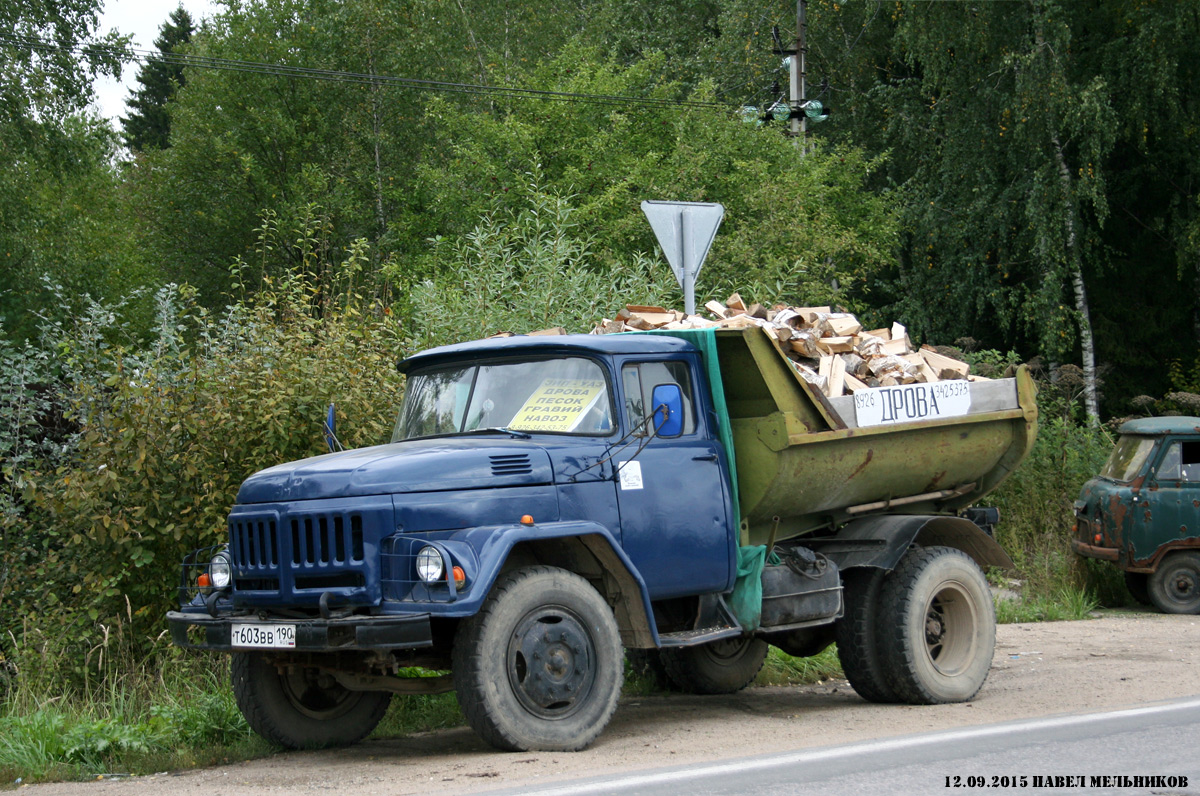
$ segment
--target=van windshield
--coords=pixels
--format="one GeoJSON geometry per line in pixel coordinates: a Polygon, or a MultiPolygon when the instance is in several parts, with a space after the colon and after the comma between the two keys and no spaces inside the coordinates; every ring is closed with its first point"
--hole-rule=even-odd
{"type": "Polygon", "coordinates": [[[1118,440],[1113,451],[1101,472],[1101,476],[1118,482],[1129,482],[1140,472],[1156,443],[1156,437],[1122,436],[1118,440]]]}
{"type": "Polygon", "coordinates": [[[614,431],[612,403],[608,384],[600,365],[581,356],[532,360],[460,365],[409,373],[404,401],[392,436],[393,441],[422,437],[468,433],[488,429],[566,434],[607,435],[614,431]]]}

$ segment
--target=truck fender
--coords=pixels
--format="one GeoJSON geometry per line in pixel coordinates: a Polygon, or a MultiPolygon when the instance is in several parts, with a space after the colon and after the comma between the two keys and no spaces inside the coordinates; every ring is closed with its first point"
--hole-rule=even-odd
{"type": "Polygon", "coordinates": [[[914,543],[923,546],[947,546],[963,551],[985,571],[991,567],[1014,570],[1015,564],[998,543],[971,521],[961,517],[937,515],[877,515],[852,521],[843,527],[831,541],[814,547],[834,561],[842,571],[864,566],[890,571],[896,567],[906,551],[914,543]]]}
{"type": "Polygon", "coordinates": [[[590,521],[563,521],[529,525],[517,524],[466,529],[451,536],[448,542],[464,544],[474,550],[478,560],[477,589],[474,608],[481,604],[510,559],[517,561],[531,556],[536,562],[560,567],[576,573],[591,581],[612,607],[625,646],[640,648],[657,647],[659,640],[647,588],[639,572],[605,526],[590,521]]]}

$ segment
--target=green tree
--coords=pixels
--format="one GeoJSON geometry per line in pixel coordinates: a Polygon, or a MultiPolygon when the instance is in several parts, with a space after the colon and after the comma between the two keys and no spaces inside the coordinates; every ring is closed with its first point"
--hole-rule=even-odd
{"type": "Polygon", "coordinates": [[[1188,245],[1186,231],[1195,218],[1196,105],[1186,98],[1197,74],[1185,42],[1198,33],[1197,10],[1192,4],[1146,3],[1133,6],[1112,0],[1076,4],[1044,0],[1002,4],[841,4],[821,1],[810,5],[818,68],[828,64],[840,112],[821,134],[853,139],[871,151],[890,151],[887,167],[873,187],[902,186],[905,240],[902,256],[883,287],[892,310],[920,334],[946,341],[970,335],[989,347],[1012,348],[1082,365],[1090,384],[1087,413],[1098,413],[1097,375],[1108,370],[1108,412],[1152,382],[1168,387],[1154,350],[1163,358],[1197,347],[1196,250],[1188,245]]]}
{"type": "Polygon", "coordinates": [[[863,190],[865,180],[879,165],[851,147],[822,149],[805,157],[775,131],[745,124],[735,112],[683,102],[712,102],[711,85],[686,95],[680,85],[662,81],[664,55],[652,54],[625,68],[578,44],[530,75],[529,82],[564,93],[661,98],[669,102],[660,106],[524,101],[511,103],[503,113],[469,117],[447,102],[434,101],[429,108],[430,137],[419,171],[427,211],[443,235],[458,236],[471,231],[472,220],[488,212],[517,213],[530,208],[540,191],[572,197],[579,234],[587,240],[596,266],[613,272],[656,250],[655,239],[638,206],[643,198],[722,202],[727,214],[700,277],[699,292],[720,299],[733,290],[747,290],[768,301],[835,302],[865,308],[873,274],[890,263],[897,240],[889,199],[863,190]]]}
{"type": "MultiPolygon", "coordinates": [[[[151,148],[161,149],[168,146],[170,126],[167,104],[186,81],[182,64],[152,57],[139,69],[137,80],[140,86],[127,101],[129,116],[121,118],[125,144],[135,152],[151,148]]],[[[161,54],[168,55],[177,52],[179,47],[189,42],[195,29],[190,14],[180,5],[173,11],[162,26],[154,44],[161,54]]]]}
{"type": "Polygon", "coordinates": [[[21,0],[0,5],[0,24],[7,42],[0,47],[0,259],[6,276],[0,295],[0,312],[7,335],[24,338],[36,332],[34,312],[46,308],[60,314],[67,309],[48,304],[41,285],[45,275],[69,287],[71,295],[81,292],[109,293],[116,285],[128,288],[138,271],[131,248],[125,244],[117,208],[118,180],[112,164],[114,149],[111,131],[87,111],[92,95],[90,80],[97,74],[119,74],[120,64],[112,48],[125,42],[114,33],[96,36],[99,2],[80,0],[64,3],[21,0]]]}

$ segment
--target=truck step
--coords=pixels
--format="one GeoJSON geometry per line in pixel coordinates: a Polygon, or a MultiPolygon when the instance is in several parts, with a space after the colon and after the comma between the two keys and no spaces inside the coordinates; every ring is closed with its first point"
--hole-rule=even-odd
{"type": "Polygon", "coordinates": [[[681,647],[692,646],[722,639],[741,636],[743,632],[740,627],[725,626],[721,627],[705,628],[659,634],[660,647],[681,647]]]}

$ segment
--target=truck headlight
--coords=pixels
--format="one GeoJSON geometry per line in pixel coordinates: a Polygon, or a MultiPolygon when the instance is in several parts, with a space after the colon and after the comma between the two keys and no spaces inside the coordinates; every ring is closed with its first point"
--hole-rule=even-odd
{"type": "Polygon", "coordinates": [[[434,547],[428,545],[420,549],[416,557],[417,574],[424,583],[432,583],[440,580],[444,577],[445,568],[441,553],[434,547]]]}
{"type": "Polygon", "coordinates": [[[222,549],[209,561],[208,573],[211,586],[215,589],[220,590],[227,588],[232,582],[232,568],[231,559],[228,549],[222,549]]]}

